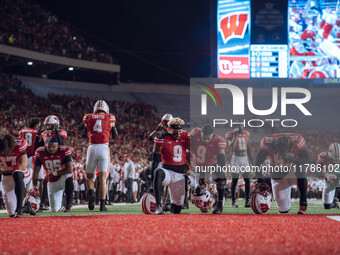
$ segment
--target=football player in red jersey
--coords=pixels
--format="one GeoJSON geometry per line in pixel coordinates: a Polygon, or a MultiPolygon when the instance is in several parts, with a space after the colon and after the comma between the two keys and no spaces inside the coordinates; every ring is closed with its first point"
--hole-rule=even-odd
{"type": "Polygon", "coordinates": [[[156,137],[154,141],[152,172],[154,172],[153,186],[156,200],[156,214],[162,214],[163,212],[161,201],[163,186],[169,186],[170,192],[172,212],[176,214],[180,213],[185,197],[185,178],[184,176],[189,167],[186,158],[186,151],[189,150],[190,142],[190,132],[182,130],[185,123],[181,118],[174,118],[168,122],[169,134],[165,137],[161,139],[156,137]],[[162,163],[162,167],[157,167],[161,161],[162,163]]]}
{"type": "MultiPolygon", "coordinates": [[[[40,118],[36,117],[34,117],[29,119],[27,128],[24,128],[19,131],[19,136],[25,139],[27,143],[27,151],[26,149],[28,159],[27,164],[27,168],[30,172],[31,175],[33,175],[33,158],[35,153],[34,144],[35,139],[38,132],[40,120],[40,118]]],[[[43,190],[43,181],[44,177],[43,168],[39,173],[39,193],[42,194],[43,190]]],[[[26,190],[26,195],[28,192],[28,190],[26,190]]],[[[29,188],[29,185],[27,185],[27,188],[29,188]]]]}
{"type": "Polygon", "coordinates": [[[324,185],[322,197],[325,209],[330,209],[334,208],[339,209],[339,206],[334,200],[336,189],[338,187],[340,187],[340,180],[339,175],[335,174],[339,171],[340,157],[340,143],[334,143],[329,146],[329,150],[319,153],[318,158],[318,162],[316,163],[326,168],[326,172],[324,180],[324,185]]]}
{"type": "Polygon", "coordinates": [[[22,217],[22,209],[25,191],[25,187],[30,180],[31,180],[31,176],[28,170],[26,169],[27,165],[27,152],[26,154],[27,142],[22,138],[15,138],[9,134],[1,133],[0,136],[0,171],[3,175],[2,184],[3,196],[7,211],[10,217],[22,217]]]}
{"type": "Polygon", "coordinates": [[[57,212],[61,209],[62,205],[62,200],[64,189],[66,194],[66,204],[64,212],[70,212],[72,204],[73,191],[72,164],[71,149],[64,145],[59,145],[56,137],[50,137],[45,140],[45,146],[38,148],[35,153],[36,158],[34,167],[33,180],[33,185],[36,186],[41,165],[43,165],[47,173],[47,177],[48,181],[47,187],[49,200],[52,212],[57,212]]]}
{"type": "MultiPolygon", "coordinates": [[[[35,137],[34,147],[35,151],[38,147],[44,146],[46,139],[53,137],[57,139],[59,145],[66,145],[67,132],[63,129],[60,129],[60,122],[58,117],[54,115],[50,115],[45,118],[43,126],[41,125],[40,125],[36,138],[35,137]]],[[[46,185],[47,185],[46,179],[43,183],[42,193],[40,193],[41,199],[41,203],[40,210],[43,210],[47,197],[47,189],[46,185]]],[[[42,177],[43,170],[41,168],[39,175],[39,179],[43,178],[42,177]]]]}
{"type": "MultiPolygon", "coordinates": [[[[210,125],[206,124],[201,129],[196,127],[192,130],[191,135],[191,150],[192,155],[193,163],[195,167],[200,166],[198,167],[218,165],[221,167],[224,167],[226,163],[225,153],[226,145],[226,141],[220,136],[214,132],[214,128],[210,125]]],[[[216,214],[221,214],[223,210],[223,206],[224,192],[226,182],[225,173],[223,172],[214,173],[214,177],[213,178],[216,182],[218,194],[218,200],[217,205],[213,213],[216,214]]],[[[204,175],[201,176],[202,173],[195,173],[199,175],[199,185],[198,189],[204,188],[205,184],[204,175]]]]}
{"type": "MultiPolygon", "coordinates": [[[[245,168],[252,164],[252,157],[248,141],[250,136],[249,132],[243,129],[243,124],[237,125],[233,132],[227,132],[225,136],[233,153],[231,160],[231,165],[236,169],[235,173],[232,173],[232,183],[231,188],[232,202],[232,206],[235,208],[239,207],[236,203],[236,189],[240,172],[240,168],[243,167],[245,168]]],[[[249,198],[250,200],[250,173],[245,171],[241,173],[244,179],[245,185],[245,207],[250,207],[249,198]]]]}
{"type": "MultiPolygon", "coordinates": [[[[305,140],[301,135],[292,133],[284,133],[280,134],[275,134],[269,135],[263,138],[260,145],[260,148],[257,153],[255,161],[256,166],[261,166],[268,156],[273,166],[290,166],[295,165],[295,167],[291,168],[290,172],[282,171],[275,172],[271,174],[271,180],[273,193],[276,204],[280,213],[288,213],[291,206],[291,186],[295,184],[295,175],[297,178],[297,183],[300,193],[300,206],[298,214],[306,214],[307,208],[307,188],[308,184],[306,174],[306,170],[303,168],[304,164],[310,163],[309,155],[305,147],[305,140]]],[[[258,182],[262,182],[261,178],[258,182]]]]}
{"type": "Polygon", "coordinates": [[[42,130],[42,127],[39,128],[37,135],[35,139],[34,148],[36,149],[42,146],[44,146],[46,139],[51,137],[55,137],[60,145],[66,145],[67,132],[63,129],[60,129],[60,122],[58,117],[54,115],[50,115],[45,118],[44,122],[44,126],[45,130],[42,130]]]}
{"type": "Polygon", "coordinates": [[[88,195],[89,200],[88,207],[92,211],[95,206],[94,179],[95,170],[98,166],[99,170],[99,181],[100,203],[100,211],[107,211],[105,206],[106,196],[106,189],[107,191],[106,183],[110,161],[110,150],[109,145],[110,137],[110,133],[112,130],[112,139],[116,138],[117,132],[115,125],[116,120],[115,115],[109,114],[109,108],[107,104],[104,100],[100,100],[95,103],[94,107],[93,114],[88,114],[84,116],[83,121],[87,129],[89,140],[89,146],[87,151],[86,168],[88,195]]]}
{"type": "Polygon", "coordinates": [[[169,128],[168,126],[168,122],[172,119],[173,119],[173,116],[171,114],[167,113],[162,117],[162,118],[160,123],[158,125],[156,129],[148,136],[148,140],[153,141],[156,136],[159,138],[163,138],[168,132],[169,128]]]}

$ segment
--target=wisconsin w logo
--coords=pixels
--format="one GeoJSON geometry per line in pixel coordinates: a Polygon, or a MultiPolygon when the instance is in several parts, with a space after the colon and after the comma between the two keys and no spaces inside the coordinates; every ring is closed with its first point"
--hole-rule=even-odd
{"type": "Polygon", "coordinates": [[[248,12],[235,12],[227,15],[222,18],[219,25],[220,29],[219,29],[224,42],[225,43],[227,43],[230,39],[237,38],[243,38],[249,23],[248,16],[248,12]]]}

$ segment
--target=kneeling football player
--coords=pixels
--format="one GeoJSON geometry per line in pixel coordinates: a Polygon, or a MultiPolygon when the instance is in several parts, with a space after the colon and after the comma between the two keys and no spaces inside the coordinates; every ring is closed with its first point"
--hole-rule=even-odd
{"type": "Polygon", "coordinates": [[[3,198],[9,217],[22,217],[22,209],[25,191],[25,187],[31,179],[31,175],[27,169],[27,152],[26,154],[27,142],[22,138],[16,138],[9,134],[1,133],[0,136],[0,171],[3,175],[2,182],[3,198]]]}
{"type": "Polygon", "coordinates": [[[60,210],[62,206],[62,200],[64,189],[66,194],[66,204],[64,212],[70,212],[72,204],[72,199],[74,187],[73,185],[72,168],[72,164],[71,149],[67,146],[63,145],[59,145],[57,139],[54,137],[45,140],[45,146],[38,148],[35,153],[36,158],[34,167],[33,180],[33,185],[36,186],[37,185],[39,170],[40,172],[41,165],[43,165],[47,172],[48,184],[47,183],[48,195],[52,212],[56,212],[60,210]]]}
{"type": "MultiPolygon", "coordinates": [[[[202,129],[196,127],[192,130],[191,135],[191,146],[193,159],[193,163],[195,167],[201,167],[220,166],[222,169],[226,163],[225,153],[226,145],[226,141],[222,137],[215,133],[213,127],[207,124],[202,127],[202,129]]],[[[215,214],[221,214],[223,210],[223,204],[225,188],[226,180],[224,172],[220,171],[221,172],[215,171],[212,178],[216,183],[218,194],[218,201],[215,210],[212,212],[215,214]]],[[[199,188],[206,187],[205,180],[203,173],[196,172],[196,176],[199,175],[199,188]]]]}
{"type": "Polygon", "coordinates": [[[280,134],[275,134],[269,135],[263,138],[260,145],[260,148],[257,153],[255,161],[256,166],[260,166],[265,160],[269,156],[272,166],[286,166],[291,168],[290,172],[282,171],[271,173],[271,181],[274,199],[280,213],[288,213],[291,207],[291,186],[295,184],[295,176],[300,193],[300,206],[298,214],[306,214],[307,208],[307,185],[308,185],[306,172],[302,166],[310,162],[309,155],[305,147],[305,140],[301,135],[292,133],[284,133],[280,134]]]}
{"type": "Polygon", "coordinates": [[[171,202],[171,211],[176,214],[180,213],[183,203],[184,205],[185,191],[185,174],[188,169],[188,163],[186,159],[186,153],[190,145],[190,133],[182,129],[186,122],[179,118],[173,118],[168,122],[169,134],[161,139],[156,137],[154,141],[153,159],[152,166],[154,190],[156,201],[156,214],[162,214],[163,212],[161,201],[163,186],[167,186],[169,187],[171,202]],[[162,167],[158,167],[160,160],[162,163],[162,167]]]}
{"type": "Polygon", "coordinates": [[[318,156],[318,160],[317,164],[321,165],[322,167],[326,167],[326,173],[324,177],[324,186],[322,196],[323,203],[325,209],[333,209],[331,208],[339,209],[338,203],[334,200],[337,187],[340,187],[340,177],[337,171],[337,166],[340,162],[340,143],[334,143],[329,146],[329,150],[321,152],[318,156]]]}

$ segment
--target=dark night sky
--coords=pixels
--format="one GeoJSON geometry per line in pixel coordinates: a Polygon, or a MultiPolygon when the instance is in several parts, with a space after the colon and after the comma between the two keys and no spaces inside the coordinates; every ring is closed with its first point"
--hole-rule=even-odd
{"type": "Polygon", "coordinates": [[[210,0],[149,0],[145,1],[139,0],[102,1],[86,0],[66,0],[50,1],[36,0],[43,6],[75,27],[109,43],[100,45],[117,57],[121,68],[121,81],[131,81],[142,82],[188,83],[189,77],[207,77],[210,73],[210,59],[211,55],[210,44],[210,0]],[[150,63],[143,62],[140,58],[144,59],[150,63]],[[160,69],[152,65],[159,65],[160,69]]]}

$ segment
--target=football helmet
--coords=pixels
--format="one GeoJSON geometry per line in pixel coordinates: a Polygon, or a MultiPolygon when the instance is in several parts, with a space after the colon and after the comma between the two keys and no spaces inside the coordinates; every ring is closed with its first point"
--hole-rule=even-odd
{"type": "Polygon", "coordinates": [[[213,206],[215,202],[215,200],[213,197],[213,196],[207,187],[197,187],[193,195],[193,201],[196,207],[200,209],[202,213],[208,213],[209,211],[213,206]]]}
{"type": "Polygon", "coordinates": [[[153,194],[148,192],[147,192],[142,196],[140,205],[143,212],[143,213],[148,214],[155,214],[156,212],[156,200],[153,194]]]}
{"type": "Polygon", "coordinates": [[[35,198],[39,198],[40,196],[39,197],[39,192],[37,188],[32,188],[34,189],[31,189],[28,195],[33,196],[35,198]]]}
{"type": "Polygon", "coordinates": [[[338,143],[334,143],[329,146],[328,155],[328,157],[335,161],[340,161],[340,144],[338,143]]]}
{"type": "Polygon", "coordinates": [[[99,100],[95,103],[93,111],[95,113],[100,110],[106,112],[104,113],[109,114],[109,107],[107,103],[103,100],[99,100]]]}
{"type": "Polygon", "coordinates": [[[266,184],[260,184],[259,188],[258,190],[253,192],[251,196],[250,205],[255,214],[263,214],[267,213],[270,209],[272,205],[272,198],[269,192],[269,186],[266,184]]]}
{"type": "Polygon", "coordinates": [[[24,205],[28,202],[29,202],[33,210],[36,212],[40,209],[40,198],[38,197],[33,196],[29,194],[25,197],[25,198],[23,202],[23,206],[24,205]]]}
{"type": "Polygon", "coordinates": [[[59,130],[60,122],[57,116],[53,115],[50,115],[46,117],[44,121],[44,125],[47,130],[51,130],[54,126],[57,130],[59,130]]]}
{"type": "Polygon", "coordinates": [[[167,113],[162,117],[162,121],[166,121],[166,122],[174,118],[173,117],[171,114],[167,113]]]}

